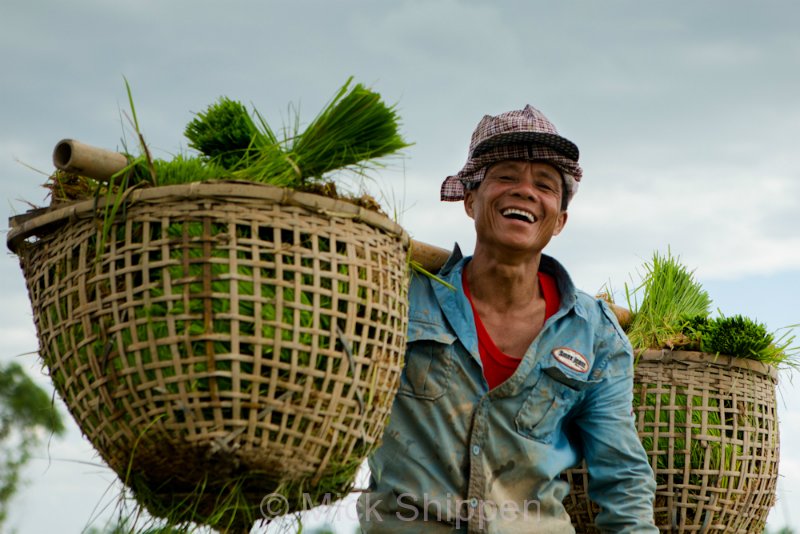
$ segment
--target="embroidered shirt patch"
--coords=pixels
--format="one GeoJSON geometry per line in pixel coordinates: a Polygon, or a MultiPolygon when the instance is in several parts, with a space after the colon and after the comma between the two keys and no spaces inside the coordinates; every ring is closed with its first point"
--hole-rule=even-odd
{"type": "Polygon", "coordinates": [[[576,371],[584,373],[589,371],[589,363],[586,357],[574,350],[564,347],[560,347],[553,350],[552,353],[553,357],[561,363],[576,371]]]}

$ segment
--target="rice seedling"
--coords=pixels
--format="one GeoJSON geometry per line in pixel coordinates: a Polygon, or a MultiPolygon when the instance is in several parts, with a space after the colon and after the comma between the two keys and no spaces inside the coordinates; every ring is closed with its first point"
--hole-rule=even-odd
{"type": "Polygon", "coordinates": [[[302,172],[297,181],[289,182],[300,185],[303,181],[318,179],[332,170],[356,165],[363,169],[369,161],[392,154],[409,146],[397,132],[398,117],[395,107],[383,105],[379,95],[359,84],[351,88],[352,77],[343,86],[324,110],[316,117],[302,134],[292,140],[291,154],[296,156],[295,163],[302,172]]]}
{"type": "MultiPolygon", "coordinates": [[[[50,178],[54,201],[61,197],[72,200],[105,197],[102,219],[101,245],[97,250],[101,252],[111,224],[124,210],[125,196],[134,188],[159,186],[228,178],[297,189],[310,189],[316,193],[337,195],[334,183],[325,177],[330,173],[348,169],[360,174],[378,165],[377,160],[396,153],[409,146],[399,133],[399,119],[395,106],[387,106],[377,93],[360,84],[353,85],[350,77],[318,116],[301,133],[300,118],[296,115],[292,128],[283,128],[287,135],[281,141],[257,109],[252,112],[258,120],[257,124],[241,103],[223,96],[194,118],[183,131],[191,146],[200,152],[200,157],[179,154],[170,160],[153,160],[141,131],[130,85],[125,81],[130,108],[130,121],[140,146],[140,156],[127,154],[129,165],[112,176],[106,185],[89,188],[94,182],[83,177],[56,172],[50,178]]],[[[371,198],[363,194],[354,199],[357,204],[378,210],[380,206],[371,198]]]]}
{"type": "Polygon", "coordinates": [[[178,484],[173,480],[167,482],[150,480],[134,472],[126,484],[131,493],[130,507],[146,510],[151,516],[161,518],[164,526],[189,530],[196,524],[205,525],[221,532],[232,533],[249,533],[254,525],[266,519],[260,512],[259,503],[264,494],[258,491],[259,478],[258,473],[241,475],[221,481],[215,481],[207,475],[199,482],[193,485],[178,484]]]}
{"type": "Polygon", "coordinates": [[[278,140],[265,121],[260,122],[265,130],[260,132],[243,104],[222,96],[218,102],[209,106],[205,112],[200,112],[185,128],[184,135],[189,141],[189,146],[199,151],[211,164],[218,164],[225,169],[245,168],[258,151],[277,144],[278,140]]]}
{"type": "Polygon", "coordinates": [[[708,316],[711,301],[708,294],[694,278],[693,273],[680,263],[679,257],[673,256],[669,250],[666,255],[662,256],[655,252],[651,261],[645,264],[645,274],[640,285],[631,290],[626,283],[625,288],[628,305],[633,313],[633,319],[626,332],[634,349],[673,347],[683,341],[682,318],[689,316],[708,316]],[[636,297],[640,291],[643,295],[640,303],[636,297]]]}
{"type": "Polygon", "coordinates": [[[757,360],[774,366],[793,365],[792,360],[800,351],[800,346],[796,346],[789,326],[781,336],[778,331],[769,332],[764,324],[742,315],[710,317],[710,299],[707,293],[683,264],[668,251],[664,257],[655,252],[652,261],[644,265],[645,273],[640,284],[632,290],[626,284],[625,288],[629,306],[633,311],[633,319],[626,331],[634,349],[663,348],[691,350],[757,360]],[[641,303],[637,298],[641,292],[641,303]]]}
{"type": "MultiPolygon", "coordinates": [[[[773,337],[762,325],[743,317],[714,319],[709,316],[710,298],[690,272],[669,252],[664,256],[656,253],[646,265],[644,278],[633,290],[626,286],[628,304],[635,313],[633,322],[626,330],[638,355],[633,383],[633,413],[639,437],[654,472],[656,483],[654,514],[656,526],[662,531],[737,531],[760,532],[775,498],[775,485],[778,475],[778,437],[774,370],[726,358],[718,363],[709,355],[685,354],[680,351],[726,352],[735,356],[755,355],[790,346],[793,338],[787,334],[773,337]]],[[[567,508],[579,518],[586,518],[582,502],[567,508]]],[[[579,478],[576,494],[583,489],[579,478]]]]}
{"type": "Polygon", "coordinates": [[[143,180],[150,172],[154,186],[226,177],[297,189],[312,187],[325,182],[328,173],[346,168],[361,174],[376,164],[376,160],[391,155],[409,146],[399,134],[399,119],[395,106],[386,106],[379,94],[358,83],[351,87],[352,77],[340,89],[324,109],[302,132],[298,115],[290,128],[284,128],[285,138],[279,139],[264,118],[254,109],[255,122],[243,104],[223,97],[198,114],[186,127],[185,132],[190,146],[201,153],[201,158],[178,157],[171,162],[162,162],[156,166],[149,157],[141,160],[136,174],[143,180]]]}
{"type": "MultiPolygon", "coordinates": [[[[224,168],[212,162],[202,160],[198,158],[180,154],[169,160],[165,160],[157,159],[153,161],[153,166],[157,179],[157,184],[160,186],[182,184],[183,183],[204,181],[221,178],[227,175],[224,168]]],[[[141,173],[141,167],[137,169],[141,173]]]]}
{"type": "Polygon", "coordinates": [[[698,316],[686,318],[683,323],[682,330],[687,340],[686,348],[716,354],[752,359],[777,367],[785,363],[790,364],[793,357],[800,351],[800,347],[793,346],[794,338],[789,331],[776,338],[777,332],[770,332],[764,324],[742,315],[724,316],[712,318],[698,316]]]}
{"type": "Polygon", "coordinates": [[[409,268],[413,271],[434,281],[444,286],[453,291],[457,291],[455,287],[440,277],[430,272],[424,268],[420,262],[413,260],[409,259],[408,262],[409,268]]]}

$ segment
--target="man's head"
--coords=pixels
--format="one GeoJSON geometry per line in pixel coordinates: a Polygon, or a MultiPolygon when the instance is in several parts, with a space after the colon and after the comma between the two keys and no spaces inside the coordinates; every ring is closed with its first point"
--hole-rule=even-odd
{"type": "Polygon", "coordinates": [[[522,110],[512,111],[495,116],[486,115],[481,120],[472,135],[467,162],[458,174],[447,177],[441,186],[441,199],[445,201],[458,201],[464,199],[465,189],[474,189],[484,180],[487,170],[492,164],[507,160],[538,161],[550,164],[560,172],[562,180],[562,190],[561,209],[566,210],[568,203],[576,192],[582,171],[578,164],[579,152],[575,144],[559,135],[555,127],[539,110],[528,105],[522,110]]]}
{"type": "Polygon", "coordinates": [[[474,220],[477,241],[475,246],[496,251],[541,252],[555,235],[559,234],[567,221],[568,213],[561,206],[565,196],[561,172],[547,161],[502,160],[488,166],[480,186],[465,192],[464,207],[468,216],[474,220]]]}

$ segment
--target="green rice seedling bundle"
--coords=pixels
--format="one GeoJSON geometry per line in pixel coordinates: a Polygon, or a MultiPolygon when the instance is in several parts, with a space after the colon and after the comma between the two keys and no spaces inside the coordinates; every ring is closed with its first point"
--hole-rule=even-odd
{"type": "Polygon", "coordinates": [[[636,350],[661,349],[663,359],[674,359],[677,369],[664,364],[638,361],[634,401],[640,436],[651,461],[659,488],[661,522],[669,524],[679,516],[684,523],[731,522],[736,510],[748,506],[758,512],[736,518],[755,532],[762,528],[774,491],[774,473],[777,455],[777,428],[773,419],[775,368],[745,364],[732,368],[732,358],[749,358],[774,366],[790,353],[791,339],[777,344],[764,325],[742,316],[709,318],[710,299],[690,271],[668,252],[664,258],[655,253],[651,263],[645,266],[646,274],[638,290],[642,290],[641,304],[633,307],[633,319],[627,334],[636,350]],[[669,383],[648,372],[647,368],[655,364],[673,376],[669,383]],[[709,499],[727,501],[728,512],[714,513],[709,499]],[[670,349],[701,351],[697,353],[669,352],[670,349]],[[742,489],[746,484],[753,484],[755,488],[742,489]],[[681,494],[683,499],[678,503],[675,496],[681,494]]]}
{"type": "Polygon", "coordinates": [[[725,355],[756,360],[775,367],[794,366],[794,358],[800,350],[794,343],[795,338],[788,330],[779,336],[774,332],[770,332],[764,324],[743,315],[734,315],[711,318],[700,316],[689,317],[683,321],[682,330],[686,340],[685,349],[725,355]]]}
{"type": "Polygon", "coordinates": [[[222,98],[187,126],[187,138],[202,154],[165,161],[150,158],[147,148],[107,182],[60,172],[51,179],[54,206],[13,219],[8,246],[19,255],[33,306],[41,354],[55,386],[84,433],[143,506],[173,524],[201,523],[224,530],[246,530],[256,521],[340,498],[351,489],[357,468],[378,443],[396,391],[405,344],[408,237],[400,227],[382,215],[346,201],[295,191],[325,184],[327,173],[347,167],[362,172],[375,159],[407,146],[398,135],[396,113],[369,90],[347,84],[303,132],[296,128],[281,142],[258,114],[253,121],[241,105],[222,98]],[[262,499],[276,492],[285,498],[285,506],[263,508],[262,499]]]}
{"type": "Polygon", "coordinates": [[[639,285],[631,291],[626,284],[626,292],[629,306],[633,313],[633,319],[627,330],[628,337],[635,349],[671,347],[682,340],[682,318],[689,316],[708,316],[711,302],[708,294],[694,278],[693,273],[680,263],[680,258],[673,256],[669,250],[665,256],[655,252],[651,261],[644,265],[645,272],[639,285]],[[641,292],[641,302],[635,300],[641,292]]]}

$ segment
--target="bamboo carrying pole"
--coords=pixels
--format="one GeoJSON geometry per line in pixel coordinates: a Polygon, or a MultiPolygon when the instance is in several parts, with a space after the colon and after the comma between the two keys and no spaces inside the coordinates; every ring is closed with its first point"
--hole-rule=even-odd
{"type": "Polygon", "coordinates": [[[53,153],[53,162],[56,168],[64,171],[82,175],[98,181],[104,182],[128,165],[128,159],[122,154],[91,146],[72,139],[62,139],[56,146],[53,153]]]}
{"type": "MultiPolygon", "coordinates": [[[[72,139],[64,139],[57,144],[53,153],[53,163],[58,169],[83,175],[96,180],[105,182],[113,175],[123,169],[128,163],[127,158],[122,154],[85,144],[72,139]]],[[[444,264],[449,256],[450,252],[440,247],[411,239],[411,259],[417,262],[426,270],[435,274],[444,264]]],[[[631,322],[631,311],[614,304],[608,303],[623,328],[631,322]]]]}

